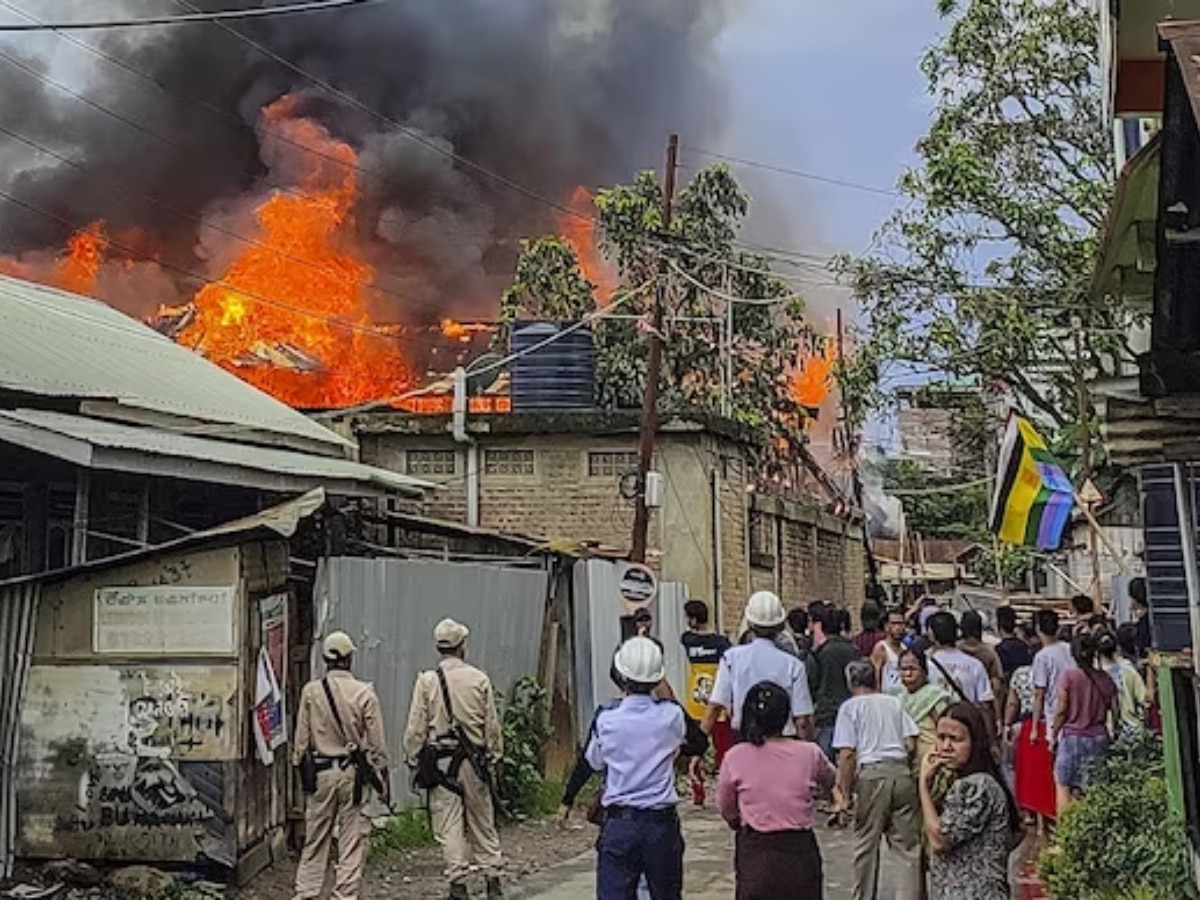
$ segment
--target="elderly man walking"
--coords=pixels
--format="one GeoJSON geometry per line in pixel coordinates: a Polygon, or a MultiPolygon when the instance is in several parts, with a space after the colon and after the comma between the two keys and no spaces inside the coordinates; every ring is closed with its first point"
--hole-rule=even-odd
{"type": "Polygon", "coordinates": [[[722,712],[728,716],[732,724],[736,740],[740,730],[745,697],[752,687],[764,681],[777,684],[790,696],[792,718],[784,733],[811,740],[811,721],[813,706],[804,665],[794,656],[778,648],[774,640],[786,625],[786,613],[780,599],[770,591],[760,591],[751,596],[747,605],[745,617],[753,637],[750,643],[728,649],[720,660],[714,686],[701,727],[705,734],[711,734],[722,712]]]}
{"type": "Polygon", "coordinates": [[[839,709],[833,740],[838,753],[838,782],[842,798],[855,795],[854,818],[855,841],[854,862],[854,900],[874,900],[878,897],[881,843],[885,835],[900,864],[894,883],[896,900],[915,900],[921,896],[920,842],[921,810],[917,788],[909,762],[920,731],[896,697],[878,692],[876,667],[867,659],[850,663],[845,672],[852,696],[839,709]]]}
{"type": "Polygon", "coordinates": [[[308,900],[322,894],[330,850],[336,826],[338,855],[332,900],[353,900],[358,896],[368,849],[369,822],[362,810],[366,782],[373,781],[386,802],[390,802],[386,745],[379,701],[372,685],[358,680],[350,673],[355,646],[349,636],[340,631],[329,634],[323,642],[323,656],[327,669],[326,675],[305,685],[300,696],[292,763],[301,768],[301,780],[307,797],[305,815],[305,842],[296,876],[295,900],[308,900]],[[373,771],[373,779],[360,769],[368,767],[373,771]]]}
{"type": "Polygon", "coordinates": [[[485,873],[488,900],[499,900],[503,895],[500,877],[503,863],[492,797],[491,779],[503,755],[502,733],[489,676],[465,662],[465,646],[469,632],[467,627],[447,617],[434,628],[434,640],[441,659],[435,670],[418,675],[403,745],[411,767],[418,768],[423,752],[440,758],[449,766],[429,788],[429,805],[434,834],[444,853],[449,883],[449,900],[465,900],[469,895],[466,882],[473,862],[485,873]]]}

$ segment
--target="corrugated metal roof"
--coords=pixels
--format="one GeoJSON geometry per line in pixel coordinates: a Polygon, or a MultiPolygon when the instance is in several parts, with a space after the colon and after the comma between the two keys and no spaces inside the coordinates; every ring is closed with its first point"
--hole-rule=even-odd
{"type": "Polygon", "coordinates": [[[100,302],[6,276],[0,276],[0,388],[40,396],[109,399],[128,408],[238,426],[249,431],[268,432],[314,443],[340,455],[352,443],[143,324],[100,302]]]}
{"type": "MultiPolygon", "coordinates": [[[[187,466],[177,471],[164,471],[160,465],[158,474],[195,480],[225,482],[235,472],[252,481],[256,472],[304,483],[305,489],[323,484],[336,491],[339,485],[358,484],[366,492],[397,491],[416,495],[435,485],[390,471],[338,458],[192,436],[150,427],[140,427],[45,410],[18,409],[0,411],[0,439],[86,467],[100,469],[149,471],[152,459],[181,461],[187,466]]],[[[300,485],[276,481],[260,485],[266,489],[291,490],[300,485]]]]}

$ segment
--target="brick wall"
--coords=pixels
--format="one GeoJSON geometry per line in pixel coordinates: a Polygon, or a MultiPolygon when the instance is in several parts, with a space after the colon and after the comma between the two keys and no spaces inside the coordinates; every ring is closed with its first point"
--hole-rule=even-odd
{"type": "MultiPolygon", "coordinates": [[[[748,596],[756,589],[776,589],[788,607],[824,598],[858,613],[865,590],[860,530],[825,513],[814,503],[807,504],[749,494],[743,452],[736,442],[698,430],[662,434],[658,467],[668,480],[665,502],[676,510],[668,533],[664,533],[664,512],[652,514],[649,542],[652,553],[661,551],[664,576],[687,582],[692,595],[711,602],[717,593],[717,623],[729,634],[738,628],[748,596]],[[720,591],[715,590],[714,544],[721,546],[720,591]],[[720,534],[714,539],[713,472],[720,534]],[[757,547],[751,548],[751,507],[754,511],[757,547]]],[[[616,476],[589,474],[589,453],[635,451],[636,433],[622,434],[480,434],[480,525],[486,528],[538,537],[593,541],[619,548],[629,547],[634,505],[619,496],[616,476]],[[488,472],[488,451],[532,451],[533,474],[488,472]]],[[[466,451],[446,433],[407,433],[359,434],[362,461],[407,473],[407,452],[439,450],[455,453],[454,474],[414,474],[446,485],[427,500],[424,514],[459,522],[466,522],[466,451]]]]}

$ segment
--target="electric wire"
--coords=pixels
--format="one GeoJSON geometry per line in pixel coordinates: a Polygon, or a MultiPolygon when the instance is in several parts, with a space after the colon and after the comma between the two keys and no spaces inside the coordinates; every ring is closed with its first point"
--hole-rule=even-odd
{"type": "Polygon", "coordinates": [[[219,10],[210,12],[196,11],[191,14],[134,18],[114,20],[68,21],[34,25],[6,24],[0,23],[0,32],[32,32],[50,30],[96,30],[205,23],[236,19],[262,19],[363,6],[384,2],[384,0],[311,0],[277,6],[219,10]]]}
{"type": "Polygon", "coordinates": [[[684,147],[683,152],[711,158],[739,165],[791,176],[806,180],[868,193],[899,198],[902,194],[896,190],[818,174],[738,156],[690,147],[684,147]]]}
{"type": "MultiPolygon", "coordinates": [[[[149,258],[130,247],[108,238],[107,242],[132,258],[152,262],[187,279],[222,287],[232,294],[250,299],[261,304],[294,312],[342,329],[371,336],[379,339],[396,341],[402,343],[417,343],[424,347],[428,345],[402,335],[330,316],[264,296],[221,280],[215,280],[187,268],[158,259],[149,258]]],[[[22,199],[0,189],[0,199],[74,230],[81,228],[80,224],[22,199]]]]}

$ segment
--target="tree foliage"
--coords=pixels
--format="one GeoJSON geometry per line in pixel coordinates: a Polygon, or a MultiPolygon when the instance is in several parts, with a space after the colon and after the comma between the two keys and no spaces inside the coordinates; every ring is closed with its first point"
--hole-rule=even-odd
{"type": "Polygon", "coordinates": [[[882,481],[884,490],[889,493],[898,492],[903,505],[908,529],[930,538],[982,540],[987,533],[988,503],[988,485],[975,483],[963,488],[961,477],[936,476],[912,460],[887,459],[870,464],[870,468],[882,481]]]}
{"type": "Polygon", "coordinates": [[[929,132],[917,145],[919,164],[900,178],[903,205],[881,229],[868,256],[838,262],[863,305],[865,333],[842,389],[854,395],[853,408],[860,417],[884,400],[879,381],[895,366],[979,377],[985,385],[1010,390],[1022,406],[1061,427],[1075,419],[1075,377],[1112,374],[1129,349],[1124,341],[1134,314],[1116,301],[1091,302],[1089,289],[1111,182],[1110,137],[1102,117],[1103,91],[1098,75],[1098,18],[1090,5],[1071,0],[937,0],[949,30],[923,57],[922,70],[937,108],[929,132]],[[1083,352],[1077,357],[1073,337],[1082,328],[1083,352]]]}
{"type": "MultiPolygon", "coordinates": [[[[726,166],[716,165],[699,171],[678,193],[669,227],[663,224],[661,184],[653,173],[641,172],[632,183],[600,190],[595,197],[603,252],[622,282],[617,296],[636,291],[617,311],[648,322],[657,290],[663,291],[665,315],[660,408],[664,415],[680,412],[716,413],[725,410],[737,420],[763,434],[763,447],[786,452],[800,442],[804,412],[790,386],[803,342],[811,336],[803,321],[803,303],[770,270],[764,258],[739,249],[737,238],[750,202],[726,166]],[[767,302],[733,304],[732,390],[726,390],[723,344],[727,296],[767,302]]],[[[569,245],[558,237],[526,242],[512,287],[504,295],[502,318],[509,322],[521,319],[577,319],[595,310],[598,302],[569,245]]],[[[602,317],[593,326],[597,352],[597,402],[603,408],[630,408],[639,406],[645,382],[647,341],[633,320],[602,317]]]]}

